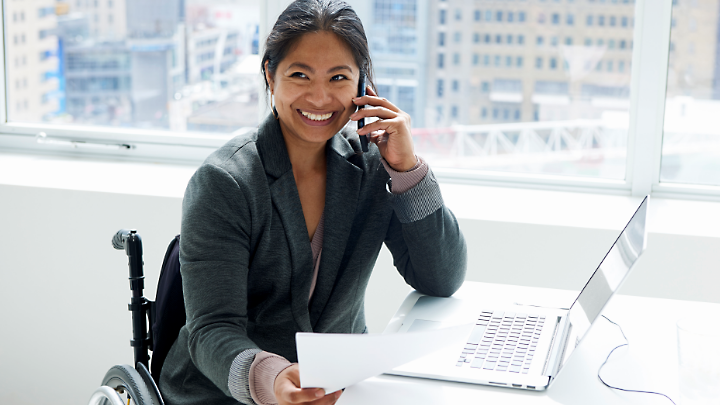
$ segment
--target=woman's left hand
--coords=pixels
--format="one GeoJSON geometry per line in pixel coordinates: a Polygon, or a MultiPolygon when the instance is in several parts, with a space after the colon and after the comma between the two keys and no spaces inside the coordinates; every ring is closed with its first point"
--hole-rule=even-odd
{"type": "Polygon", "coordinates": [[[413,143],[411,135],[411,119],[410,115],[402,111],[386,99],[380,97],[368,86],[366,96],[353,98],[353,103],[358,106],[368,105],[364,108],[360,109],[350,116],[351,120],[356,121],[362,118],[375,117],[380,120],[367,124],[356,132],[360,135],[367,135],[369,141],[376,144],[382,156],[393,169],[399,172],[404,172],[413,168],[417,164],[417,159],[414,153],[413,143]]]}

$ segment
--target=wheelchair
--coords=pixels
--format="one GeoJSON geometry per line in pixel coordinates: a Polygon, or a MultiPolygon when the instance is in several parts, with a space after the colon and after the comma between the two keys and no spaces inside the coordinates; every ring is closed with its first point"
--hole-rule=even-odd
{"type": "Polygon", "coordinates": [[[165,405],[158,387],[160,372],[166,356],[185,322],[185,312],[179,268],[179,234],[172,240],[166,252],[162,267],[155,301],[151,301],[143,296],[144,282],[141,236],[134,230],[121,229],[112,238],[112,246],[118,250],[125,250],[128,257],[130,287],[132,294],[128,308],[132,315],[132,337],[130,344],[134,352],[134,366],[126,365],[115,365],[107,371],[99,388],[92,394],[89,405],[128,405],[132,402],[136,405],[165,405]],[[152,363],[148,351],[153,351],[152,363]]]}

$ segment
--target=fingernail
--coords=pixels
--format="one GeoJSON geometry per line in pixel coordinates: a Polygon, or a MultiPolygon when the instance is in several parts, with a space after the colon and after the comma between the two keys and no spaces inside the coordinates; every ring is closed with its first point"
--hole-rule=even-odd
{"type": "Polygon", "coordinates": [[[322,389],[318,389],[320,390],[317,390],[315,396],[318,398],[320,398],[324,396],[324,393],[322,389]]]}

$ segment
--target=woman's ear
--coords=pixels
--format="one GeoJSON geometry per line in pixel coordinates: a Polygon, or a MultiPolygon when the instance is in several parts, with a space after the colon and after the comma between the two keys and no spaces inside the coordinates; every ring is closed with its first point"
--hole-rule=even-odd
{"type": "Polygon", "coordinates": [[[270,73],[268,68],[269,66],[269,61],[267,60],[266,59],[264,67],[265,79],[268,84],[272,94],[273,90],[274,92],[274,82],[273,78],[270,73]]]}

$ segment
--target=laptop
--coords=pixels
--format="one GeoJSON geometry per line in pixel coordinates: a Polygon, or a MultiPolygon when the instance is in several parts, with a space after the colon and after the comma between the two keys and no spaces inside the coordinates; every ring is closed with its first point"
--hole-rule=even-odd
{"type": "Polygon", "coordinates": [[[530,305],[486,306],[467,300],[422,296],[406,316],[399,333],[439,328],[451,324],[474,322],[475,326],[467,337],[465,344],[450,346],[394,369],[386,374],[445,380],[531,390],[544,390],[550,386],[580,343],[600,316],[603,309],[621,285],[645,249],[647,236],[646,225],[648,198],[646,196],[569,309],[548,308],[530,305]]]}

